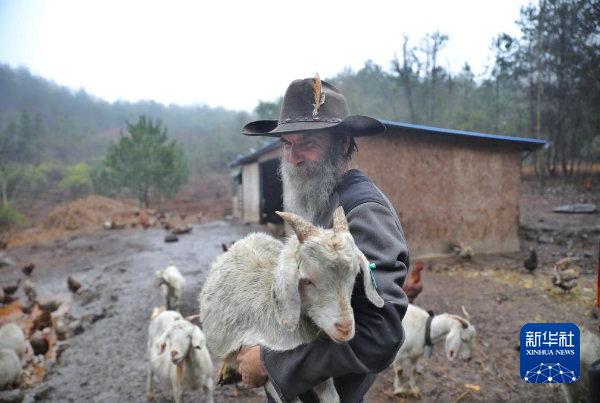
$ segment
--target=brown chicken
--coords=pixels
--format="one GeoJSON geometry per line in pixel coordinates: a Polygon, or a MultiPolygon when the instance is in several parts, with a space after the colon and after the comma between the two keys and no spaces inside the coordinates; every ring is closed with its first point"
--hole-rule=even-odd
{"type": "Polygon", "coordinates": [[[71,277],[69,276],[67,280],[68,287],[70,291],[74,293],[78,291],[82,286],[82,284],[71,277]]]}
{"type": "Polygon", "coordinates": [[[423,285],[421,279],[420,274],[424,267],[423,262],[419,261],[417,264],[416,268],[412,271],[410,281],[404,284],[403,289],[408,297],[409,303],[412,303],[421,292],[423,288],[423,285]]]}
{"type": "Polygon", "coordinates": [[[139,217],[140,224],[143,228],[145,230],[151,226],[150,220],[144,212],[142,212],[139,217]]]}
{"type": "Polygon", "coordinates": [[[38,315],[35,319],[29,333],[31,335],[37,330],[41,331],[46,328],[52,326],[52,319],[51,315],[50,310],[42,310],[41,314],[38,315]]]}
{"type": "Polygon", "coordinates": [[[34,269],[35,269],[35,264],[33,263],[28,264],[30,265],[25,266],[22,268],[22,272],[27,276],[30,276],[34,269]]]}

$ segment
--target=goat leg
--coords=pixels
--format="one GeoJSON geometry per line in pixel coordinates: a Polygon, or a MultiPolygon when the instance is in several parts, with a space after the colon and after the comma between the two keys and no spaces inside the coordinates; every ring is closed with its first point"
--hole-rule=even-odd
{"type": "Polygon", "coordinates": [[[414,396],[416,398],[420,398],[420,392],[418,386],[416,385],[417,365],[417,360],[410,360],[410,365],[411,367],[409,383],[410,389],[410,395],[414,396]]]}
{"type": "Polygon", "coordinates": [[[403,395],[405,392],[404,388],[402,385],[402,380],[403,372],[402,361],[400,360],[395,360],[393,364],[394,376],[394,392],[393,390],[394,395],[403,395]]]}

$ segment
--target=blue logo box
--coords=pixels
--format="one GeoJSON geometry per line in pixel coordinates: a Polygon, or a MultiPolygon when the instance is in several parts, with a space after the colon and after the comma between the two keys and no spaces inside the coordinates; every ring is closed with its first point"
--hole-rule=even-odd
{"type": "Polygon", "coordinates": [[[576,325],[569,323],[531,323],[523,326],[520,332],[520,373],[523,380],[528,383],[573,383],[580,377],[580,334],[579,329],[576,325]]]}

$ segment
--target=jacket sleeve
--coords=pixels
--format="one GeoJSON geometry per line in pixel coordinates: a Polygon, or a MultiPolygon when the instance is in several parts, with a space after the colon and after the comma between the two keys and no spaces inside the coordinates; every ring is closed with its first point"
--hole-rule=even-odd
{"type": "Polygon", "coordinates": [[[385,302],[383,308],[376,308],[367,298],[364,292],[363,281],[373,281],[369,278],[365,279],[359,274],[355,283],[351,302],[354,311],[356,332],[354,338],[348,342],[336,343],[328,339],[314,342],[286,352],[275,352],[261,347],[261,358],[264,366],[282,401],[287,402],[307,391],[331,377],[337,377],[349,374],[379,373],[391,364],[404,339],[404,332],[401,323],[407,308],[408,302],[402,288],[406,275],[409,262],[408,248],[399,222],[395,214],[387,207],[375,202],[367,202],[352,209],[347,215],[350,230],[358,247],[365,255],[370,262],[377,264],[374,272],[379,294],[385,302]]]}

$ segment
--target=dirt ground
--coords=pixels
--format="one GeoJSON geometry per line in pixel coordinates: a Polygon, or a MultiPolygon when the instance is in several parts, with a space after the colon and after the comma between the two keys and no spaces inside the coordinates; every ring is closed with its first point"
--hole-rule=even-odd
{"type": "MultiPolygon", "coordinates": [[[[366,396],[368,402],[487,402],[562,402],[563,398],[559,391],[546,385],[526,384],[519,377],[519,353],[516,348],[521,327],[529,322],[570,322],[591,330],[596,329],[597,323],[591,314],[596,295],[596,274],[600,228],[600,215],[559,215],[551,212],[554,206],[585,201],[599,204],[600,192],[591,193],[563,184],[550,185],[542,195],[536,183],[524,182],[521,202],[521,251],[507,254],[477,255],[471,260],[454,257],[424,261],[426,268],[422,274],[424,289],[414,304],[438,313],[448,312],[461,315],[461,307],[465,306],[472,318],[477,334],[473,359],[468,362],[447,362],[441,345],[435,346],[432,358],[419,360],[417,381],[422,398],[392,396],[393,374],[391,368],[383,372],[366,396]],[[567,297],[550,283],[550,272],[555,261],[567,256],[572,256],[580,267],[579,286],[567,297]],[[522,263],[530,246],[536,248],[540,262],[534,275],[525,274],[522,263]]],[[[59,343],[57,361],[48,363],[43,381],[22,389],[26,401],[69,402],[145,402],[147,320],[153,307],[165,304],[162,295],[152,287],[153,273],[172,260],[189,282],[182,304],[182,315],[197,314],[197,298],[211,261],[221,253],[221,243],[229,243],[255,231],[266,231],[265,227],[227,220],[196,223],[191,234],[181,235],[176,243],[164,243],[165,230],[158,228],[107,231],[9,248],[6,253],[17,265],[0,269],[0,284],[14,283],[21,275],[20,267],[33,262],[37,266],[31,277],[41,298],[61,300],[70,307],[67,317],[78,318],[84,331],[59,343]],[[85,285],[76,296],[67,290],[66,276],[72,276],[85,285]]],[[[233,397],[233,387],[215,388],[215,402],[265,402],[263,390],[241,389],[238,397],[233,397]]],[[[155,387],[155,402],[173,402],[173,395],[164,387],[155,387]]],[[[186,392],[187,401],[203,400],[202,392],[186,392]]],[[[221,364],[214,360],[215,373],[221,364]]],[[[25,299],[20,289],[16,294],[25,299]]]]}

